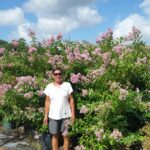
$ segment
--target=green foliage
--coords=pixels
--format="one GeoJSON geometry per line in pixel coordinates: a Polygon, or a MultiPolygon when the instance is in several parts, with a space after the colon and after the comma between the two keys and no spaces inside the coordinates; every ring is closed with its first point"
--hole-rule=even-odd
{"type": "Polygon", "coordinates": [[[48,125],[44,124],[43,124],[39,130],[40,133],[45,134],[43,133],[48,133],[49,132],[48,125]]]}

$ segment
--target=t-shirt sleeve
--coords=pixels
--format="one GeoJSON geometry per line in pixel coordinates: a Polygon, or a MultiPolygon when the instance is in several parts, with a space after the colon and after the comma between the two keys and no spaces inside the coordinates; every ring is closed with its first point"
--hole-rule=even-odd
{"type": "Polygon", "coordinates": [[[47,85],[43,92],[45,94],[48,96],[49,96],[49,90],[48,85],[47,85]]]}
{"type": "Polygon", "coordinates": [[[68,87],[69,95],[73,92],[73,89],[70,83],[69,82],[69,87],[68,85],[69,89],[68,87]]]}

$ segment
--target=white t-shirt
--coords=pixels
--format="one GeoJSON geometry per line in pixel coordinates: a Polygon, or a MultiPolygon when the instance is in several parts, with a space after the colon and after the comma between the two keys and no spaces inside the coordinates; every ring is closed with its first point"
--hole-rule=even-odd
{"type": "Polygon", "coordinates": [[[68,82],[63,82],[59,87],[55,85],[52,83],[48,84],[44,91],[45,94],[50,97],[50,105],[49,118],[51,118],[57,120],[64,118],[72,117],[71,116],[71,110],[69,100],[69,96],[72,92],[73,90],[71,84],[68,82]]]}

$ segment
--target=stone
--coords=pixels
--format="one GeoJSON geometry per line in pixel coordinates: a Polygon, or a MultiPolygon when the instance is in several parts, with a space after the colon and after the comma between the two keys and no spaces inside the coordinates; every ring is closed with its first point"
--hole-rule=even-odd
{"type": "Polygon", "coordinates": [[[145,135],[145,138],[143,142],[142,143],[143,150],[150,150],[150,123],[146,124],[141,130],[145,135]]]}
{"type": "Polygon", "coordinates": [[[21,134],[24,134],[25,132],[24,126],[21,126],[17,128],[17,132],[21,134]]]}
{"type": "Polygon", "coordinates": [[[27,143],[25,139],[21,141],[18,141],[16,138],[16,141],[12,141],[7,143],[3,145],[3,148],[6,148],[8,150],[33,150],[32,147],[31,148],[28,142],[27,143]]]}
{"type": "Polygon", "coordinates": [[[150,136],[150,123],[146,124],[141,130],[142,132],[148,136],[150,136]]]}
{"type": "Polygon", "coordinates": [[[4,129],[7,129],[5,130],[10,129],[11,129],[11,123],[7,121],[3,121],[2,125],[4,129]]]}
{"type": "Polygon", "coordinates": [[[0,150],[9,150],[3,147],[0,147],[0,150]]]}
{"type": "Polygon", "coordinates": [[[38,142],[36,142],[32,141],[30,145],[31,145],[31,147],[35,150],[42,150],[42,147],[40,143],[38,142]]]}
{"type": "Polygon", "coordinates": [[[142,144],[143,150],[150,150],[150,137],[146,137],[148,138],[145,138],[144,142],[142,144]]]}
{"type": "Polygon", "coordinates": [[[5,134],[0,134],[0,146],[1,146],[10,141],[14,138],[13,136],[5,134]]]}

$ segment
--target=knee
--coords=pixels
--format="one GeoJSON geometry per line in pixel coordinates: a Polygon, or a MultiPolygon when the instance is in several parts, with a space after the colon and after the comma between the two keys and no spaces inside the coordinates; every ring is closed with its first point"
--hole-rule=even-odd
{"type": "Polygon", "coordinates": [[[68,142],[69,140],[69,136],[64,136],[63,139],[64,137],[64,141],[68,142]]]}
{"type": "Polygon", "coordinates": [[[57,134],[53,134],[52,137],[54,139],[58,139],[59,135],[57,134]]]}

